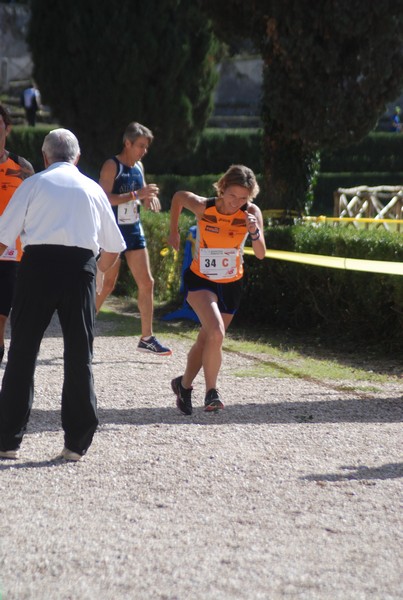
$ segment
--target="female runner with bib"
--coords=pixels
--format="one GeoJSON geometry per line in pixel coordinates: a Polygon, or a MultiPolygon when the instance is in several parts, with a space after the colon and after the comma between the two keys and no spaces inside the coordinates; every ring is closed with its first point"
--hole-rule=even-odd
{"type": "Polygon", "coordinates": [[[206,389],[204,411],[216,411],[225,407],[217,389],[217,380],[222,361],[222,347],[226,331],[240,305],[243,273],[243,247],[249,234],[255,256],[262,260],[265,256],[266,248],[263,229],[263,219],[260,209],[252,202],[260,190],[252,169],[242,165],[232,165],[214,186],[218,196],[211,198],[205,198],[188,191],[176,192],[172,200],[170,233],[168,242],[175,250],[179,250],[180,238],[178,229],[180,212],[184,208],[194,213],[197,219],[196,241],[192,263],[184,274],[184,281],[187,292],[187,301],[199,318],[201,326],[197,339],[188,354],[186,367],[183,375],[172,380],[171,387],[177,398],[177,408],[186,415],[192,414],[191,392],[193,381],[203,367],[206,389]]]}

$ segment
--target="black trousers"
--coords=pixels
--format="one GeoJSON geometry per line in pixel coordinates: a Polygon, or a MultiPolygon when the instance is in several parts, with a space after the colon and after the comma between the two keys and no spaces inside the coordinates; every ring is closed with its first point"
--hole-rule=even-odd
{"type": "Polygon", "coordinates": [[[31,107],[25,109],[27,121],[29,126],[35,126],[36,124],[36,118],[37,108],[35,107],[31,107]]]}
{"type": "Polygon", "coordinates": [[[64,344],[64,376],[61,400],[61,415],[66,448],[83,455],[90,445],[98,424],[96,399],[93,380],[92,363],[95,311],[95,288],[96,262],[92,252],[83,248],[50,245],[26,246],[18,272],[11,315],[11,338],[7,362],[0,395],[0,450],[18,449],[28,424],[34,396],[34,376],[37,358],[44,333],[53,315],[57,311],[62,329],[64,344]]]}
{"type": "Polygon", "coordinates": [[[12,261],[0,260],[0,315],[8,317],[11,309],[14,288],[17,270],[18,266],[18,262],[12,261]]]}

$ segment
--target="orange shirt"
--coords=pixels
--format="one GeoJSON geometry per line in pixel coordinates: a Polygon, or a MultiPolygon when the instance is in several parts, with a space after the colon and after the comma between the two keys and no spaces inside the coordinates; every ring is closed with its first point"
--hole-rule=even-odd
{"type": "Polygon", "coordinates": [[[198,276],[221,283],[228,283],[243,278],[243,248],[248,234],[245,216],[246,205],[233,214],[229,215],[222,214],[217,211],[214,199],[208,201],[202,218],[198,221],[195,246],[192,263],[189,268],[198,276]]]}
{"type": "MultiPolygon", "coordinates": [[[[14,192],[23,180],[21,172],[21,168],[14,158],[18,158],[14,155],[9,155],[6,161],[0,164],[0,215],[2,215],[10,200],[14,192]]],[[[1,256],[0,254],[0,260],[8,260],[19,261],[21,260],[22,252],[20,239],[18,238],[13,246],[9,246],[1,256]]]]}

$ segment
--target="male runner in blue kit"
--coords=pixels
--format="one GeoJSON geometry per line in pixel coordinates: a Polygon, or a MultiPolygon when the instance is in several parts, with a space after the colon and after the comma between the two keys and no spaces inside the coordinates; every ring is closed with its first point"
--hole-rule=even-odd
{"type": "MultiPolygon", "coordinates": [[[[126,243],[127,248],[124,253],[128,266],[138,287],[138,306],[141,318],[141,337],[137,349],[144,352],[149,352],[162,356],[168,356],[172,354],[171,349],[162,345],[153,334],[153,300],[154,282],[151,272],[148,252],[143,229],[140,218],[140,207],[159,213],[161,208],[158,196],[159,190],[156,184],[147,184],[144,175],[144,170],[141,160],[148,150],[149,146],[153,139],[153,134],[148,128],[136,122],[132,122],[127,127],[123,136],[123,147],[120,153],[113,157],[106,160],[101,169],[99,183],[106,193],[111,204],[117,223],[126,243]]],[[[115,288],[121,263],[121,257],[105,275],[102,292],[96,298],[96,309],[98,313],[105,300],[115,288]]]]}

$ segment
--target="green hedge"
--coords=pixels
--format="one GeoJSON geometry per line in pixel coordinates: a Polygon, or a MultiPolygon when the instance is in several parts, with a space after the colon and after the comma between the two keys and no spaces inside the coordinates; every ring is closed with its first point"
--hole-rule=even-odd
{"type": "MultiPolygon", "coordinates": [[[[250,323],[311,332],[317,330],[330,336],[374,344],[378,343],[388,350],[402,350],[403,304],[403,277],[351,271],[312,266],[271,259],[257,260],[254,256],[245,255],[245,287],[241,307],[236,316],[236,322],[241,325],[250,323]]],[[[265,231],[267,248],[299,252],[386,261],[403,262],[403,239],[401,234],[375,230],[356,230],[326,226],[299,225],[290,227],[271,227],[265,231]]],[[[190,225],[196,224],[193,215],[185,211],[180,217],[181,249],[176,255],[171,248],[163,257],[160,252],[166,245],[169,228],[169,213],[143,213],[142,219],[147,237],[152,272],[155,280],[155,297],[157,302],[175,301],[180,305],[184,299],[179,295],[184,248],[190,225]]],[[[136,296],[135,286],[124,262],[116,293],[136,296]]]]}
{"type": "MultiPolygon", "coordinates": [[[[153,213],[149,211],[142,211],[141,218],[146,236],[151,268],[154,280],[154,294],[157,302],[164,302],[179,301],[179,294],[185,242],[190,227],[195,224],[194,216],[188,212],[181,215],[180,226],[181,239],[182,241],[180,251],[176,253],[172,248],[168,248],[167,241],[169,233],[169,224],[170,216],[168,212],[160,213],[153,213]]],[[[132,296],[137,297],[137,289],[125,260],[123,259],[118,281],[115,291],[115,295],[132,296]]]]}
{"type": "MultiPolygon", "coordinates": [[[[246,164],[257,173],[262,172],[262,129],[223,129],[207,128],[203,134],[199,145],[191,156],[183,158],[170,172],[180,175],[198,175],[210,173],[220,173],[226,170],[231,163],[236,162],[246,164]]],[[[371,133],[359,143],[346,148],[333,151],[324,151],[321,156],[321,173],[336,172],[347,172],[354,173],[373,172],[396,173],[403,172],[403,135],[392,133],[371,133]]],[[[159,173],[167,173],[163,163],[159,164],[153,160],[152,147],[146,161],[147,168],[150,172],[159,173]]]]}
{"type": "Polygon", "coordinates": [[[7,139],[7,148],[31,162],[36,172],[43,170],[44,167],[42,155],[42,146],[44,138],[48,132],[58,126],[58,125],[39,124],[34,127],[28,127],[24,125],[14,126],[13,127],[7,139]]]}
{"type": "Polygon", "coordinates": [[[158,161],[154,158],[152,145],[145,161],[146,171],[158,174],[170,173],[178,175],[203,175],[211,173],[224,173],[232,163],[246,164],[256,173],[260,173],[262,169],[262,131],[258,129],[231,129],[207,128],[202,135],[199,145],[192,154],[182,158],[168,170],[163,161],[158,161]]]}
{"type": "MultiPolygon", "coordinates": [[[[184,157],[174,165],[167,169],[163,161],[159,161],[154,157],[152,145],[144,161],[146,173],[153,173],[157,175],[171,176],[173,175],[190,177],[224,173],[231,163],[245,163],[257,173],[261,172],[262,162],[261,142],[262,138],[261,130],[255,129],[218,129],[208,128],[203,134],[199,145],[193,154],[184,157]]],[[[44,137],[49,131],[58,126],[41,124],[34,128],[23,126],[14,126],[8,138],[8,148],[30,160],[36,171],[43,169],[42,153],[41,149],[44,137]]],[[[89,176],[97,179],[99,175],[99,169],[90,168],[87,163],[86,156],[82,156],[80,160],[80,169],[89,176]]]]}
{"type": "MultiPolygon", "coordinates": [[[[163,161],[158,161],[153,155],[153,145],[145,160],[146,171],[154,174],[203,175],[223,172],[234,162],[247,164],[257,173],[262,172],[262,129],[229,129],[207,128],[202,135],[200,143],[192,154],[184,157],[168,171],[163,161]]],[[[321,173],[366,173],[370,172],[397,173],[403,172],[403,135],[392,133],[371,133],[358,144],[335,151],[323,151],[321,158],[321,173]]],[[[40,169],[42,168],[42,159],[41,148],[44,136],[57,125],[39,124],[34,128],[23,126],[14,126],[8,140],[10,149],[24,156],[40,169]]],[[[81,158],[85,165],[85,155],[81,158]]]]}
{"type": "MultiPolygon", "coordinates": [[[[148,182],[154,181],[160,185],[163,210],[168,210],[173,193],[179,189],[187,189],[208,196],[214,193],[212,185],[231,163],[238,162],[247,164],[258,174],[262,169],[262,131],[258,129],[218,129],[210,128],[205,130],[199,145],[192,154],[184,158],[171,168],[169,173],[163,163],[159,162],[153,157],[152,146],[145,160],[145,165],[148,182]]],[[[403,135],[392,133],[372,133],[358,144],[334,152],[322,152],[321,168],[314,194],[314,199],[311,214],[316,215],[322,214],[329,216],[333,216],[333,192],[340,187],[352,187],[358,185],[403,185],[403,135]]],[[[9,136],[8,147],[32,162],[36,171],[43,169],[41,148],[45,134],[56,125],[41,125],[34,128],[23,126],[15,126],[9,136]]],[[[89,169],[84,155],[80,161],[80,169],[97,181],[100,170],[89,169]]],[[[258,175],[258,180],[264,193],[262,177],[258,175]]]]}
{"type": "MultiPolygon", "coordinates": [[[[250,256],[246,256],[245,292],[241,308],[237,316],[237,322],[248,322],[251,318],[255,321],[278,327],[313,331],[318,329],[330,336],[374,344],[378,343],[388,350],[402,350],[403,306],[403,277],[326,268],[268,259],[259,261],[250,256]]],[[[271,228],[266,233],[267,247],[298,252],[377,260],[403,262],[403,239],[401,234],[382,231],[361,231],[325,226],[296,226],[284,228],[271,228]]]]}
{"type": "Polygon", "coordinates": [[[403,135],[395,133],[371,133],[363,139],[360,143],[334,151],[324,151],[321,156],[321,172],[387,172],[391,173],[403,171],[403,135]]]}
{"type": "Polygon", "coordinates": [[[213,183],[217,181],[220,176],[212,174],[196,176],[190,175],[180,176],[182,175],[151,175],[146,173],[146,178],[149,183],[155,183],[159,186],[160,192],[159,197],[163,211],[169,211],[172,197],[176,191],[183,190],[187,190],[207,197],[212,196],[216,193],[213,187],[213,183]]]}

